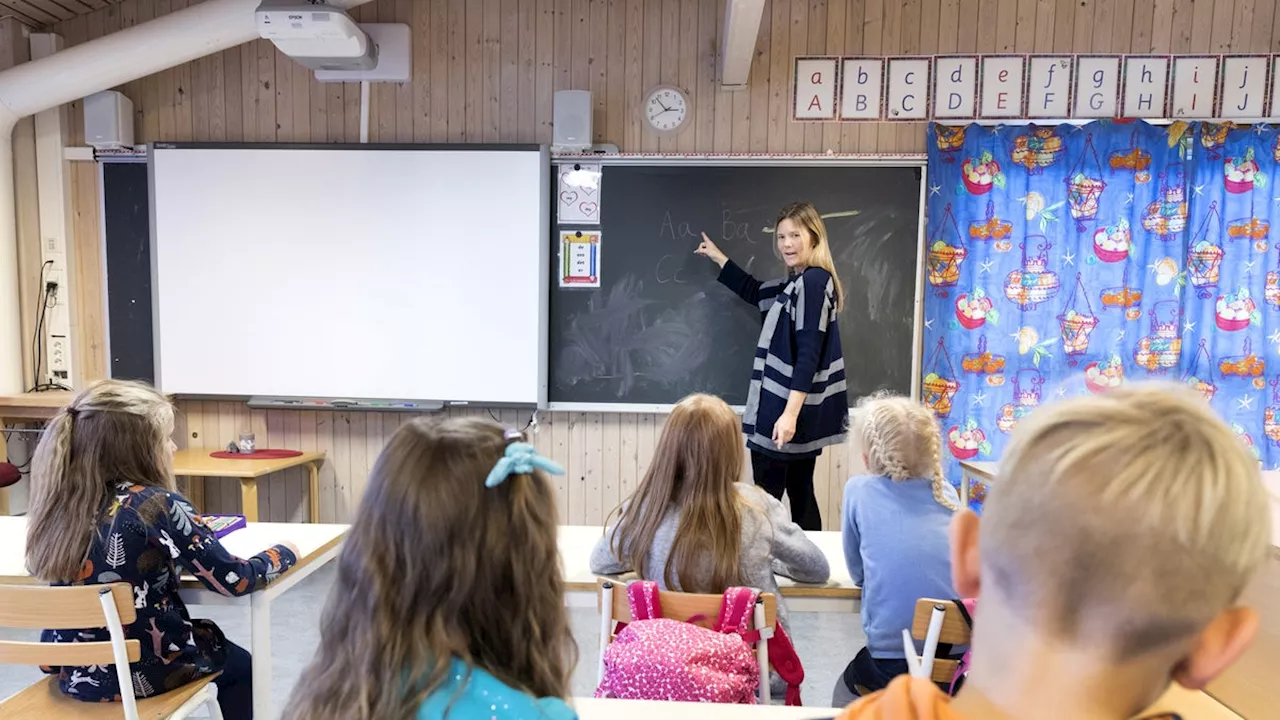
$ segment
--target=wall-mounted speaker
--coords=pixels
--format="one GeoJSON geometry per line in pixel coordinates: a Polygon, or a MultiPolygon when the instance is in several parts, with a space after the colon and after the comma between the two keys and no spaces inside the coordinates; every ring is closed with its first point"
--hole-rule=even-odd
{"type": "Polygon", "coordinates": [[[592,104],[590,91],[566,90],[554,93],[553,112],[553,149],[557,151],[583,151],[590,150],[592,146],[592,104]]]}

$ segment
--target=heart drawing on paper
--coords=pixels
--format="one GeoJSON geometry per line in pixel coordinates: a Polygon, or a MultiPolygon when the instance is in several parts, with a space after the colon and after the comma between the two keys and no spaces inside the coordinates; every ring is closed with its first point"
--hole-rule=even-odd
{"type": "Polygon", "coordinates": [[[579,209],[585,216],[592,217],[598,212],[598,204],[594,202],[584,202],[579,204],[579,209]]]}
{"type": "Polygon", "coordinates": [[[578,200],[578,193],[571,191],[562,191],[559,196],[562,205],[570,207],[578,200]]]}
{"type": "Polygon", "coordinates": [[[585,194],[589,197],[595,195],[595,189],[588,187],[583,187],[582,189],[585,194]]]}

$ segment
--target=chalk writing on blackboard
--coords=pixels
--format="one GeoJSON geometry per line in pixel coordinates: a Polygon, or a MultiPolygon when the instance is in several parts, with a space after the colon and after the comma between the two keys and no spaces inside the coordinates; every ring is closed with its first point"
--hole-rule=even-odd
{"type": "Polygon", "coordinates": [[[652,382],[666,386],[679,385],[710,356],[711,334],[704,331],[712,320],[704,293],[696,293],[678,306],[664,310],[657,304],[642,297],[643,283],[633,275],[627,275],[609,290],[593,292],[586,311],[571,316],[556,366],[556,384],[563,389],[584,382],[608,381],[618,398],[623,398],[638,382],[652,382]]]}
{"type": "MultiPolygon", "coordinates": [[[[845,217],[853,217],[862,213],[858,210],[848,210],[821,214],[820,216],[824,221],[830,219],[845,217]]],[[[762,232],[767,233],[773,233],[776,231],[776,227],[769,227],[767,226],[762,228],[762,232]]]]}

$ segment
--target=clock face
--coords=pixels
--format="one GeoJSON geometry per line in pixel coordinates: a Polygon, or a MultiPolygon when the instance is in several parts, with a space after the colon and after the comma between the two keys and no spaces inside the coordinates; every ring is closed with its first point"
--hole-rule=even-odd
{"type": "Polygon", "coordinates": [[[651,91],[648,96],[643,107],[644,116],[651,128],[655,131],[661,133],[672,133],[679,129],[684,123],[688,116],[689,107],[687,98],[679,89],[667,86],[661,86],[651,91]]]}

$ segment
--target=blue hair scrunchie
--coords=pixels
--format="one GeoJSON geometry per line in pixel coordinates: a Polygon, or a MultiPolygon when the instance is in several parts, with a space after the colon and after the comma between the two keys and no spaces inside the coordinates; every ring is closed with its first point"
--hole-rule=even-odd
{"type": "Polygon", "coordinates": [[[511,474],[530,474],[537,468],[553,475],[564,475],[566,471],[562,467],[550,459],[540,456],[532,445],[522,442],[514,442],[507,446],[504,456],[499,460],[486,478],[485,486],[489,488],[496,487],[506,480],[511,474]]]}

